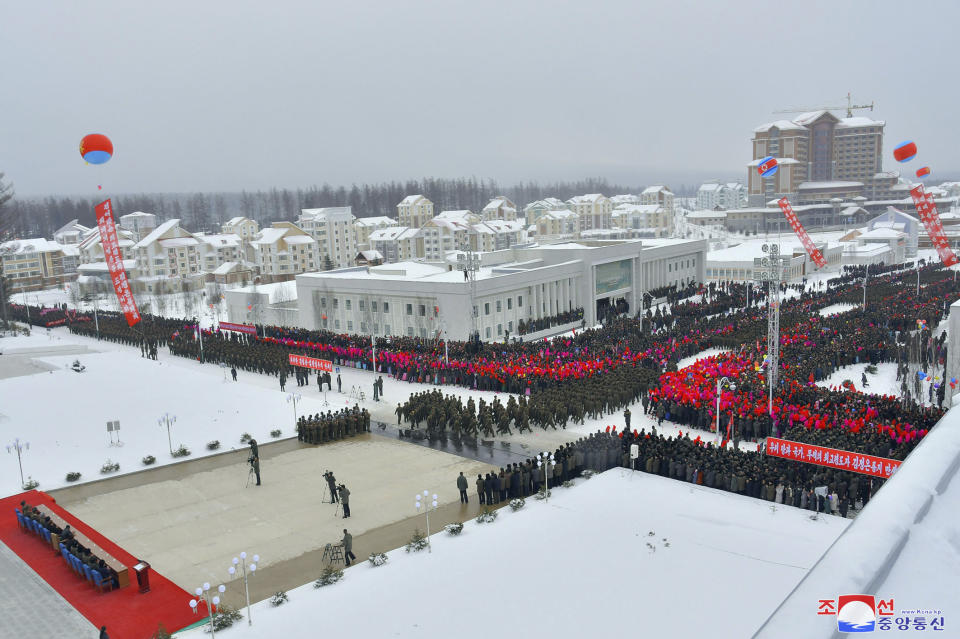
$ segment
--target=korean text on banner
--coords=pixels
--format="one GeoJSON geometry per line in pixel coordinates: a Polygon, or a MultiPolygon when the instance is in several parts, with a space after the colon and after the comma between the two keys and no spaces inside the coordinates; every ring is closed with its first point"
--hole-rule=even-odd
{"type": "Polygon", "coordinates": [[[767,438],[766,449],[766,454],[787,459],[836,468],[842,470],[875,476],[888,479],[899,467],[902,461],[892,459],[861,454],[775,438],[767,438]]]}
{"type": "Polygon", "coordinates": [[[110,277],[122,311],[129,326],[134,326],[141,318],[128,281],[124,268],[114,221],[111,200],[109,199],[95,206],[97,224],[103,250],[110,277]]]}
{"type": "Polygon", "coordinates": [[[937,251],[942,263],[946,266],[953,266],[960,261],[950,247],[949,242],[945,234],[935,202],[931,193],[925,192],[923,185],[919,184],[910,191],[918,216],[923,224],[933,246],[937,251]]]}
{"type": "Polygon", "coordinates": [[[333,372],[333,367],[331,361],[299,355],[291,354],[289,356],[289,362],[291,365],[303,367],[320,371],[333,372]]]}
{"type": "Polygon", "coordinates": [[[219,330],[224,331],[234,331],[252,335],[256,335],[256,327],[253,325],[231,323],[229,322],[218,322],[219,330]]]}
{"type": "Polygon", "coordinates": [[[779,206],[810,257],[819,268],[825,267],[827,262],[823,255],[816,247],[814,243],[805,230],[793,210],[791,205],[786,197],[779,199],[778,202],[779,206]]]}

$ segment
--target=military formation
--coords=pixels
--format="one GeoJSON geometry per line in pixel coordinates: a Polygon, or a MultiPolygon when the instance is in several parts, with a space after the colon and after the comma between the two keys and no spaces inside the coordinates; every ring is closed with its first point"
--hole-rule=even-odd
{"type": "MultiPolygon", "coordinates": [[[[482,397],[477,404],[471,396],[465,405],[460,397],[453,395],[444,395],[439,389],[412,394],[406,403],[397,405],[396,411],[398,427],[404,421],[410,422],[413,430],[419,430],[421,424],[426,425],[426,435],[432,439],[446,437],[447,431],[453,438],[485,436],[491,439],[495,434],[512,435],[515,427],[519,433],[531,431],[529,402],[525,396],[510,396],[505,405],[496,397],[489,405],[482,397]]],[[[416,436],[416,433],[402,432],[406,436],[416,436]]]]}
{"type": "Polygon", "coordinates": [[[370,413],[366,408],[361,409],[356,404],[351,408],[345,408],[335,412],[329,411],[325,414],[319,413],[309,416],[301,416],[298,420],[297,425],[298,441],[310,444],[322,444],[347,438],[365,432],[370,432],[370,413]]]}

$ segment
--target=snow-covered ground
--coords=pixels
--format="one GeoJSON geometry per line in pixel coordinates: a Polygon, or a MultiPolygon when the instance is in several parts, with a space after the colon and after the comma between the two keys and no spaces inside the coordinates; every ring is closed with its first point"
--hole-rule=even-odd
{"type": "MultiPolygon", "coordinates": [[[[498,635],[562,637],[620,637],[639,628],[643,637],[700,637],[740,639],[749,637],[847,525],[848,520],[827,516],[813,522],[806,511],[705,488],[642,473],[615,469],[568,489],[557,489],[548,504],[529,498],[521,511],[500,510],[495,523],[467,522],[461,535],[434,534],[432,553],[391,550],[387,564],[375,568],[361,556],[340,583],[316,590],[311,583],[288,592],[289,602],[277,608],[265,601],[252,607],[253,627],[241,622],[228,632],[233,639],[259,637],[312,638],[318,635],[341,637],[432,637],[487,638],[498,635]]],[[[201,639],[203,630],[196,629],[179,636],[201,639]]]]}
{"type": "MultiPolygon", "coordinates": [[[[295,436],[293,405],[285,399],[291,391],[302,395],[296,409],[299,415],[343,408],[358,403],[389,420],[396,403],[407,400],[410,393],[437,387],[384,380],[384,402],[371,401],[373,373],[342,367],[343,393],[328,392],[329,407],[314,382],[310,387],[297,387],[293,378],[282,393],[277,378],[239,371],[238,382],[230,381],[229,371],[167,354],[165,347],[159,350],[158,361],[143,359],[138,349],[70,334],[64,327],[50,330],[34,330],[30,336],[0,337],[0,425],[7,445],[16,437],[31,444],[23,456],[24,479],[29,476],[40,482],[40,490],[66,486],[65,473],[73,471],[82,473],[81,482],[101,479],[100,468],[109,459],[120,464],[119,474],[143,470],[142,457],[155,455],[155,466],[180,461],[170,456],[166,427],[158,426],[158,419],[167,411],[177,418],[170,435],[174,450],[182,443],[192,452],[190,459],[243,446],[238,439],[247,431],[260,442],[271,441],[270,431],[279,427],[283,437],[295,436]],[[2,378],[4,367],[17,357],[27,357],[54,369],[36,374],[2,378]],[[119,419],[121,446],[111,446],[105,423],[119,419]],[[56,349],[84,347],[102,352],[64,355],[49,354],[56,349]],[[367,399],[361,403],[349,397],[354,384],[365,391],[367,399]],[[78,358],[87,369],[81,374],[67,369],[78,358]],[[207,451],[206,444],[214,439],[222,442],[219,451],[207,451]]],[[[0,456],[0,496],[21,492],[16,455],[0,456]]],[[[468,394],[491,402],[495,393],[474,391],[468,394]]],[[[466,394],[466,389],[444,388],[444,392],[466,394]]]]}
{"type": "Polygon", "coordinates": [[[862,377],[869,363],[865,363],[854,364],[837,370],[827,378],[815,383],[819,386],[826,388],[835,386],[839,387],[845,380],[850,380],[858,391],[874,394],[900,395],[899,383],[896,379],[896,363],[883,363],[877,364],[877,374],[866,374],[868,386],[863,388],[862,377]]]}
{"type": "Polygon", "coordinates": [[[823,317],[827,317],[832,315],[844,313],[859,307],[851,304],[840,303],[825,307],[819,310],[819,315],[823,317]]]}

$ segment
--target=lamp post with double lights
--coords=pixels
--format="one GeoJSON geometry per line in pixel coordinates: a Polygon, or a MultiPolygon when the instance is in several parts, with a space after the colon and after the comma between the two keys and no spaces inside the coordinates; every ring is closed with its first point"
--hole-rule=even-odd
{"type": "Polygon", "coordinates": [[[544,472],[544,484],[545,498],[548,502],[550,492],[549,487],[550,479],[552,475],[552,470],[556,465],[556,464],[553,454],[549,454],[545,452],[537,455],[537,465],[538,469],[543,468],[544,472]]]}
{"type": "Polygon", "coordinates": [[[15,451],[17,455],[21,481],[21,487],[25,486],[22,469],[22,455],[25,450],[29,450],[29,442],[21,442],[18,437],[10,444],[6,445],[7,452],[11,453],[15,451]]]}
{"type": "Polygon", "coordinates": [[[253,555],[252,560],[249,566],[249,574],[248,576],[246,562],[247,556],[247,552],[241,552],[239,557],[234,557],[232,561],[233,565],[229,567],[229,573],[232,577],[236,577],[237,571],[236,565],[240,565],[241,576],[243,580],[245,591],[247,610],[248,626],[252,625],[252,620],[250,606],[250,602],[248,582],[248,578],[253,576],[257,568],[257,562],[259,562],[259,555],[253,555]]]}
{"type": "Polygon", "coordinates": [[[416,494],[416,503],[415,507],[419,513],[422,507],[426,517],[427,539],[428,552],[432,553],[432,545],[430,541],[430,535],[429,512],[437,509],[438,505],[437,494],[432,494],[432,502],[427,501],[430,494],[428,490],[424,490],[422,495],[423,499],[421,501],[421,494],[416,494]]]}
{"type": "MultiPolygon", "coordinates": [[[[211,597],[210,589],[211,585],[206,581],[202,586],[195,589],[195,593],[198,599],[191,599],[188,603],[195,614],[197,614],[200,601],[205,602],[210,621],[210,629],[211,637],[215,637],[214,608],[220,605],[220,598],[218,594],[211,597]]],[[[222,584],[216,590],[221,594],[225,593],[226,588],[222,584]]]]}
{"type": "Polygon", "coordinates": [[[298,420],[297,411],[297,403],[302,400],[302,396],[298,393],[292,392],[288,394],[286,399],[288,403],[292,403],[294,411],[295,418],[294,423],[296,425],[298,420]]]}
{"type": "Polygon", "coordinates": [[[736,390],[736,384],[734,380],[730,380],[727,376],[722,378],[717,381],[717,408],[716,412],[717,418],[717,426],[718,446],[722,441],[722,430],[720,414],[720,405],[722,389],[725,386],[729,388],[732,392],[736,390]]]}
{"type": "Polygon", "coordinates": [[[166,427],[168,434],[168,443],[170,454],[173,455],[172,446],[172,442],[170,430],[172,425],[177,421],[177,417],[167,412],[162,415],[158,420],[158,425],[166,427]]]}

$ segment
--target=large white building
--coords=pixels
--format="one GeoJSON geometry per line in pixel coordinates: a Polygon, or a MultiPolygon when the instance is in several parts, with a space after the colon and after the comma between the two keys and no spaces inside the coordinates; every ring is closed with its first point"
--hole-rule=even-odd
{"type": "Polygon", "coordinates": [[[301,214],[296,223],[297,227],[304,230],[316,241],[319,254],[318,268],[326,263],[328,259],[334,267],[344,267],[352,264],[357,252],[357,244],[355,220],[351,207],[331,207],[301,210],[301,214]]]}
{"type": "Polygon", "coordinates": [[[567,201],[567,207],[578,214],[580,230],[609,229],[612,225],[611,217],[613,206],[611,200],[602,194],[589,194],[581,196],[576,196],[567,201]]]}
{"type": "Polygon", "coordinates": [[[305,272],[318,270],[321,266],[317,240],[291,222],[276,222],[269,228],[263,229],[252,242],[254,249],[257,266],[261,275],[265,275],[271,278],[282,278],[305,272]]]}
{"type": "Polygon", "coordinates": [[[739,183],[726,183],[708,182],[700,186],[697,193],[696,208],[700,210],[731,209],[746,207],[747,202],[746,187],[739,183]]]}
{"type": "Polygon", "coordinates": [[[672,216],[661,204],[623,204],[612,212],[613,227],[624,229],[630,229],[645,232],[656,237],[664,237],[669,235],[672,227],[672,216]]]}
{"type": "MultiPolygon", "coordinates": [[[[706,244],[704,240],[632,240],[626,241],[580,242],[508,249],[479,255],[481,262],[473,287],[457,263],[427,264],[408,261],[372,267],[359,267],[299,275],[296,279],[300,325],[307,328],[376,335],[432,336],[443,330],[453,339],[465,339],[476,329],[483,340],[494,341],[517,335],[520,321],[527,322],[582,308],[586,325],[593,325],[605,308],[623,298],[635,314],[643,290],[703,280],[706,244]]],[[[567,331],[573,323],[551,327],[543,335],[567,331]]],[[[530,333],[524,339],[540,337],[541,333],[530,333]]]]}

